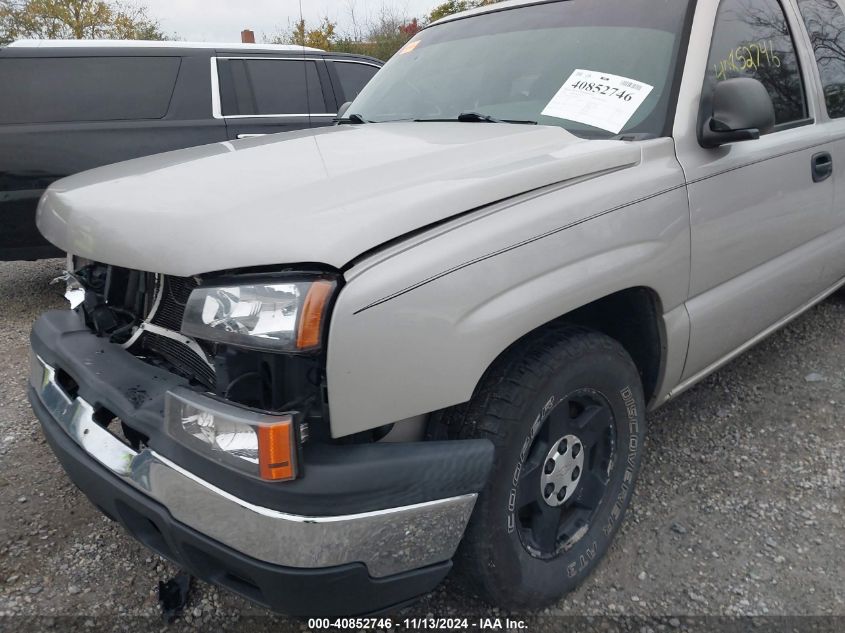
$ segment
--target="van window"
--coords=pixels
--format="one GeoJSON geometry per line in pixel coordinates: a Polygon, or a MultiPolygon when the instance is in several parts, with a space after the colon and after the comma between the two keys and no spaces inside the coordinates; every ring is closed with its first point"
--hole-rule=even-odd
{"type": "Polygon", "coordinates": [[[222,59],[217,60],[221,97],[221,107],[223,116],[271,116],[323,114],[328,112],[322,90],[320,78],[314,61],[275,59],[222,59]]]}
{"type": "Polygon", "coordinates": [[[157,119],[166,116],[181,62],[180,57],[76,57],[46,58],[0,58],[0,124],[17,123],[38,123],[157,119]]]}
{"type": "Polygon", "coordinates": [[[823,86],[827,111],[831,118],[845,117],[845,15],[837,0],[799,0],[800,11],[811,39],[823,86]]]}
{"type": "Polygon", "coordinates": [[[378,71],[378,67],[356,62],[334,61],[334,67],[340,81],[345,101],[350,101],[354,100],[366,85],[378,71]]]}

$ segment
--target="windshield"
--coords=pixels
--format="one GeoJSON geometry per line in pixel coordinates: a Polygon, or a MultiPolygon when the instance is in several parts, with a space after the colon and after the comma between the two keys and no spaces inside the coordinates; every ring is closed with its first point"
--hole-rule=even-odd
{"type": "Polygon", "coordinates": [[[359,95],[347,112],[371,123],[404,120],[446,120],[516,122],[560,126],[577,135],[590,138],[608,138],[623,132],[659,136],[664,132],[688,2],[679,0],[567,0],[503,10],[448,22],[420,32],[392,58],[359,95]]]}

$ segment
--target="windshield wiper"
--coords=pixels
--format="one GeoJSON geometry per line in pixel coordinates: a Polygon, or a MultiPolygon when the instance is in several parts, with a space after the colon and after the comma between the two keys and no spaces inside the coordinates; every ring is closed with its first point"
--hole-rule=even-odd
{"type": "Polygon", "coordinates": [[[479,122],[498,123],[502,123],[505,121],[477,112],[469,111],[460,113],[456,119],[460,122],[479,122]]]}
{"type": "Polygon", "coordinates": [[[371,122],[366,120],[359,114],[354,114],[354,113],[345,117],[337,119],[337,123],[340,124],[348,123],[355,124],[366,124],[371,122]]]}
{"type": "Polygon", "coordinates": [[[461,113],[455,118],[443,118],[421,119],[414,119],[414,122],[451,122],[455,121],[462,122],[501,123],[514,124],[520,124],[537,125],[537,121],[528,120],[498,119],[489,115],[471,111],[461,113]]]}
{"type": "Polygon", "coordinates": [[[637,141],[650,140],[658,137],[654,133],[641,132],[626,132],[628,133],[623,133],[610,137],[610,140],[633,141],[637,141]]]}

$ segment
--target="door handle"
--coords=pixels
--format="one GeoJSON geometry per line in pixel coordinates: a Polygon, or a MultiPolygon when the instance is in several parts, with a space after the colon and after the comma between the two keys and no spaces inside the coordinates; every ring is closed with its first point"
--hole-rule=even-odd
{"type": "Polygon", "coordinates": [[[249,134],[245,133],[243,134],[238,134],[236,138],[238,139],[242,139],[260,137],[265,135],[267,134],[255,133],[249,134]]]}
{"type": "Polygon", "coordinates": [[[825,180],[830,177],[833,171],[832,155],[828,152],[821,152],[812,156],[811,163],[811,170],[813,182],[820,182],[825,180]]]}

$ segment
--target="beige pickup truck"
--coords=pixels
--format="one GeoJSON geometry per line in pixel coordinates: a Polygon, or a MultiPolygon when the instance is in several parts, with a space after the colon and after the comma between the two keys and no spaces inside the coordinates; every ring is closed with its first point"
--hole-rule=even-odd
{"type": "Polygon", "coordinates": [[[369,613],[401,605],[433,589],[456,564],[489,602],[502,607],[536,607],[556,601],[594,570],[621,524],[641,464],[648,410],[666,402],[845,283],[845,182],[834,170],[845,163],[845,73],[843,9],[836,0],[526,0],[498,3],[440,21],[414,36],[339,115],[338,126],[202,146],[99,168],[54,183],[41,200],[37,221],[42,234],[71,255],[66,277],[73,310],[46,313],[33,326],[30,401],[68,475],[96,505],[144,544],[198,576],[274,609],[300,615],[369,613]]]}

